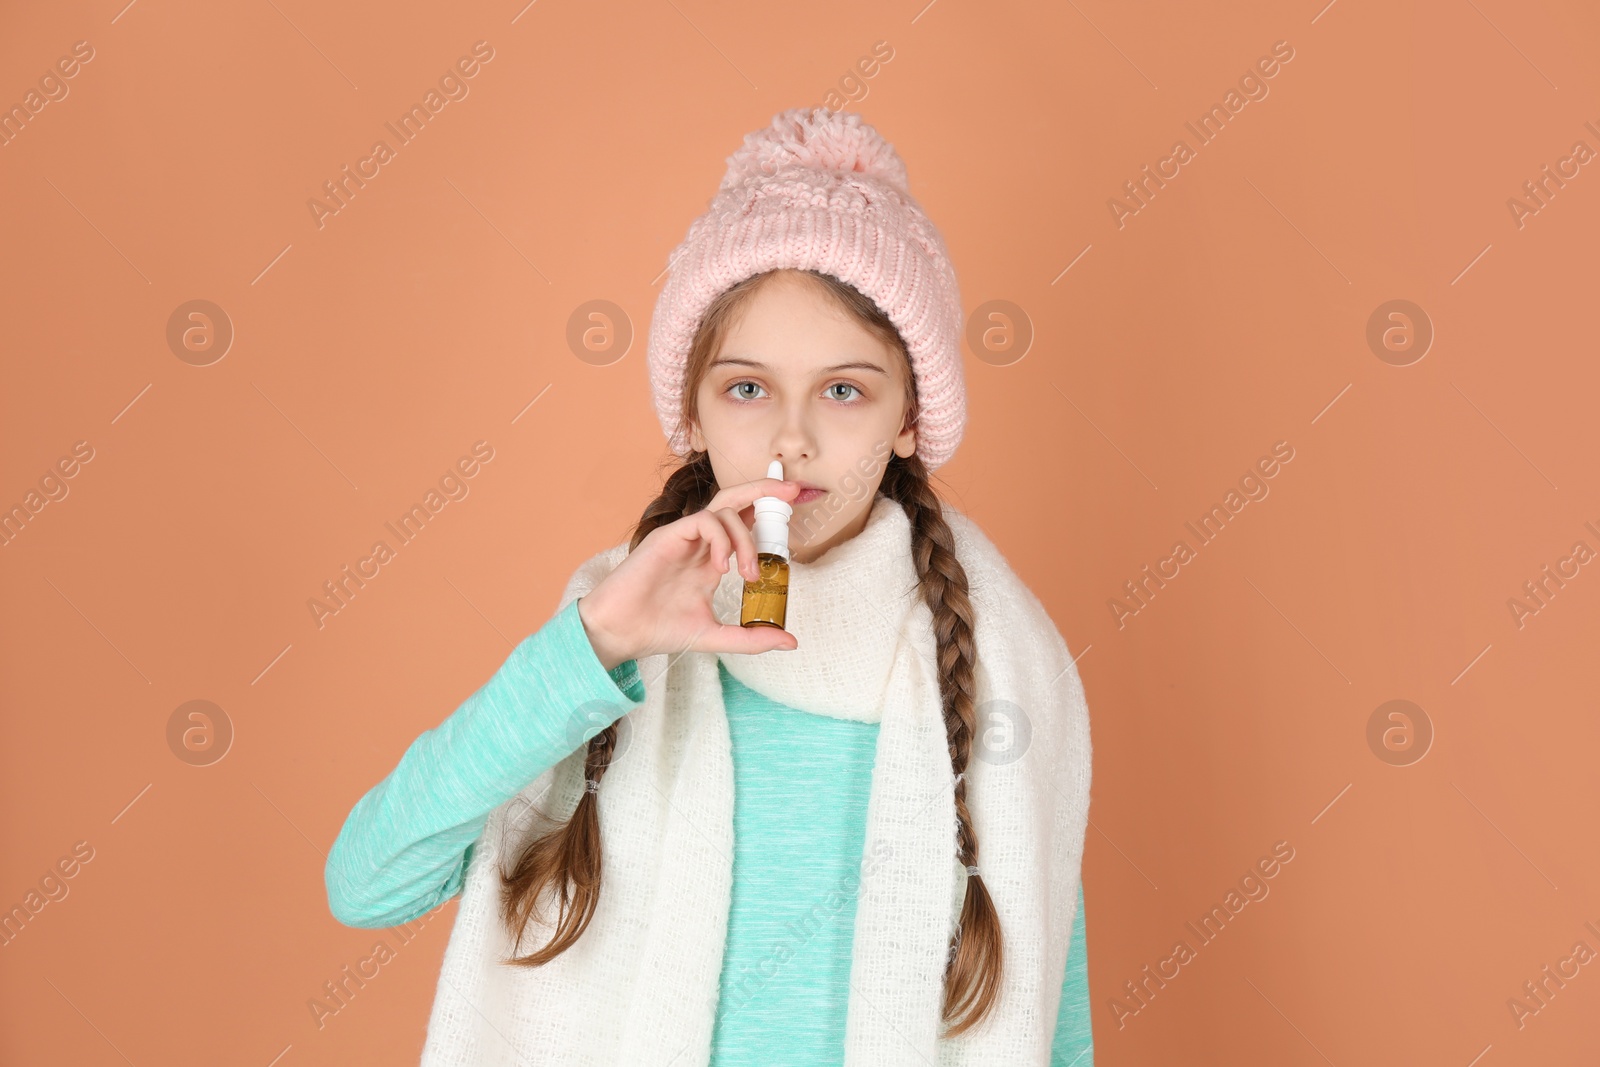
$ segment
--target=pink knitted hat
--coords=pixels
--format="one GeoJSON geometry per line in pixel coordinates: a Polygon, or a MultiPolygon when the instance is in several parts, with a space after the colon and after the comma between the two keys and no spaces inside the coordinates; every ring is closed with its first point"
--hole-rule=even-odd
{"type": "Polygon", "coordinates": [[[656,412],[673,451],[681,457],[691,451],[680,418],[688,355],[703,313],[717,295],[750,276],[779,268],[812,269],[833,275],[867,295],[895,323],[909,351],[918,400],[917,451],[929,471],[948,461],[961,440],[965,419],[965,389],[959,344],[962,312],[956,277],[940,234],[909,193],[906,167],[890,144],[857,114],[819,107],[782,110],[765,129],[751,133],[731,156],[718,192],[669,259],[672,271],[656,303],[649,335],[647,360],[656,412]]]}

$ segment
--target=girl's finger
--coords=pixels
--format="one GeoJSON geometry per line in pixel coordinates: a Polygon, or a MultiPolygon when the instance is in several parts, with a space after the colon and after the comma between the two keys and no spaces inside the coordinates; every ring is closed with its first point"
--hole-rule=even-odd
{"type": "Polygon", "coordinates": [[[800,491],[799,483],[769,478],[760,478],[752,481],[731,486],[718,491],[707,506],[707,510],[718,510],[725,507],[731,508],[736,512],[741,512],[752,506],[756,499],[763,496],[774,496],[791,503],[800,491]]]}
{"type": "Polygon", "coordinates": [[[763,625],[745,627],[732,624],[718,624],[700,635],[695,646],[697,651],[724,652],[739,654],[755,654],[776,650],[793,650],[799,645],[794,635],[785,630],[763,625]]]}
{"type": "Polygon", "coordinates": [[[727,562],[733,551],[728,532],[722,521],[712,514],[702,510],[690,516],[690,527],[698,533],[699,539],[705,542],[711,560],[716,564],[719,571],[726,572],[727,562]]]}
{"type": "Polygon", "coordinates": [[[721,523],[732,539],[742,576],[749,580],[754,580],[758,573],[758,564],[756,558],[756,546],[752,532],[738,513],[732,507],[725,507],[711,512],[721,523]]]}

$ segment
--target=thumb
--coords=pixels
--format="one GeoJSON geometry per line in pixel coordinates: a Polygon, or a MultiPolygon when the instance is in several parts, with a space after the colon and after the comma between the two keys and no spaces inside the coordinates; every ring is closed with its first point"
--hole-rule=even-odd
{"type": "Polygon", "coordinates": [[[785,630],[763,625],[746,627],[732,624],[720,624],[710,634],[710,643],[719,651],[737,654],[755,654],[776,650],[794,650],[798,645],[797,637],[785,630]]]}

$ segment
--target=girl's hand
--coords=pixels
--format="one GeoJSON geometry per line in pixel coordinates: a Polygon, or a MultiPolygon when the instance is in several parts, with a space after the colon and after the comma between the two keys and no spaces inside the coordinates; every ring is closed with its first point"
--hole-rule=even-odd
{"type": "Polygon", "coordinates": [[[599,660],[608,670],[627,660],[660,653],[675,655],[688,650],[748,654],[797,648],[797,639],[787,631],[768,626],[745,627],[720,623],[712,612],[712,597],[728,567],[729,556],[736,554],[741,576],[753,582],[759,575],[752,529],[754,500],[771,495],[791,503],[800,491],[799,483],[763,478],[721,489],[704,509],[652,530],[602,581],[578,600],[578,611],[599,660]]]}

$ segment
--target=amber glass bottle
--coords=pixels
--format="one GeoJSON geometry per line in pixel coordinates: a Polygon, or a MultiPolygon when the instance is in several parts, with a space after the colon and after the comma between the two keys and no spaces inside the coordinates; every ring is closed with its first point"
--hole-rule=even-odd
{"type": "Polygon", "coordinates": [[[741,626],[766,625],[783,628],[785,624],[789,573],[788,561],[777,553],[761,552],[757,556],[760,570],[758,581],[745,581],[741,612],[741,626]]]}

